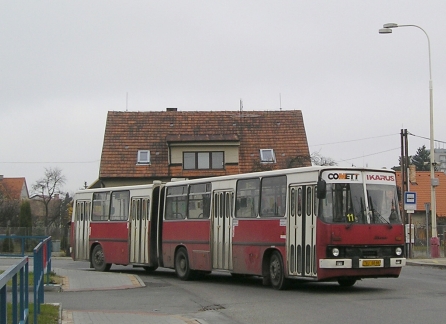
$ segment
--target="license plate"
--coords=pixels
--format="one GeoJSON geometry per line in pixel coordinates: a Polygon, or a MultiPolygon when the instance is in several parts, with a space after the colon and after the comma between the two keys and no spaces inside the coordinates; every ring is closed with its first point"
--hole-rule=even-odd
{"type": "Polygon", "coordinates": [[[362,266],[365,267],[377,267],[381,266],[381,260],[363,260],[362,262],[362,266]]]}

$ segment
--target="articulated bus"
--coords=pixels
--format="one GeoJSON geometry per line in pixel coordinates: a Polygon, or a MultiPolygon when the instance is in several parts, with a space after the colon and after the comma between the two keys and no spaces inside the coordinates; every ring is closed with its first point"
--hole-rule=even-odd
{"type": "Polygon", "coordinates": [[[404,228],[401,220],[395,174],[392,170],[327,167],[305,167],[163,183],[135,186],[82,190],[75,195],[71,233],[72,256],[74,260],[88,260],[96,270],[105,271],[110,269],[111,264],[141,266],[149,272],[161,267],[174,269],[179,279],[190,280],[216,270],[225,270],[235,276],[244,275],[261,276],[265,285],[284,290],[292,279],[319,281],[336,281],[343,286],[353,286],[357,280],[367,278],[398,277],[406,261],[404,257],[404,228]]]}

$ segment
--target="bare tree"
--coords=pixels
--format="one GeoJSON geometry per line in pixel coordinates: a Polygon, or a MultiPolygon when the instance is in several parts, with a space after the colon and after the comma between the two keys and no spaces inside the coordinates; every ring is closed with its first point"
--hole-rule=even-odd
{"type": "Polygon", "coordinates": [[[338,164],[331,158],[320,155],[320,153],[318,152],[313,152],[311,155],[311,161],[313,165],[326,166],[335,166],[338,164]]]}
{"type": "MultiPolygon", "coordinates": [[[[46,227],[50,225],[59,217],[58,213],[54,211],[50,213],[50,202],[58,195],[62,193],[61,189],[66,180],[66,179],[63,175],[61,170],[57,168],[45,168],[45,173],[43,178],[35,182],[32,186],[32,191],[39,196],[40,200],[44,206],[45,210],[44,219],[44,226],[46,227]]],[[[58,207],[55,208],[59,209],[58,207]]]]}
{"type": "Polygon", "coordinates": [[[308,155],[296,155],[296,156],[289,158],[286,160],[286,164],[287,168],[297,168],[301,167],[310,166],[311,164],[311,157],[308,155]]]}

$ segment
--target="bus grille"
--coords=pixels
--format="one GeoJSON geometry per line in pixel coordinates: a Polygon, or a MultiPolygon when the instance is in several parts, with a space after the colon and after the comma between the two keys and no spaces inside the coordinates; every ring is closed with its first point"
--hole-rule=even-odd
{"type": "Polygon", "coordinates": [[[344,249],[340,249],[340,250],[344,250],[344,257],[349,258],[375,258],[392,257],[393,255],[393,249],[390,247],[345,247],[344,249]]]}

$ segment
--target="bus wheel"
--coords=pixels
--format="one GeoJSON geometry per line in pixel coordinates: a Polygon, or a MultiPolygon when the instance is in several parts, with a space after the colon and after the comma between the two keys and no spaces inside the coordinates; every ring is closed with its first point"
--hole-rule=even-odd
{"type": "Polygon", "coordinates": [[[270,259],[269,274],[271,285],[274,289],[281,290],[287,289],[289,284],[289,281],[284,275],[283,263],[282,258],[279,252],[275,251],[274,251],[270,259]]]}
{"type": "Polygon", "coordinates": [[[353,286],[356,282],[356,279],[348,278],[344,278],[346,279],[338,279],[338,282],[340,286],[345,287],[349,287],[353,286]]]}
{"type": "Polygon", "coordinates": [[[96,245],[94,249],[93,248],[92,258],[91,263],[92,261],[93,266],[97,272],[98,271],[105,272],[110,270],[111,266],[111,264],[109,263],[105,263],[105,258],[102,247],[100,245],[96,245]]]}
{"type": "Polygon", "coordinates": [[[177,275],[181,280],[185,280],[186,281],[192,279],[193,275],[193,271],[190,268],[186,249],[184,248],[179,248],[175,256],[175,270],[177,275]]]}

